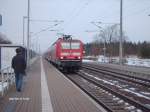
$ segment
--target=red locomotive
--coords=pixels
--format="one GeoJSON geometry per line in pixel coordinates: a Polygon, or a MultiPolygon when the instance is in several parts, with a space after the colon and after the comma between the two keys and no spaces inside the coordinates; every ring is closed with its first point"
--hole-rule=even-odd
{"type": "Polygon", "coordinates": [[[48,50],[46,53],[46,59],[51,62],[59,68],[64,69],[62,70],[72,71],[79,70],[80,66],[81,68],[83,53],[83,43],[79,40],[72,39],[71,36],[65,35],[64,34],[63,38],[59,38],[48,50]]]}

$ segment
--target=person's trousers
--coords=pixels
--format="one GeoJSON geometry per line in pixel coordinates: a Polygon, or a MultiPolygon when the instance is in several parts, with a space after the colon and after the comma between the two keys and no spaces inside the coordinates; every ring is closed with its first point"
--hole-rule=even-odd
{"type": "Polygon", "coordinates": [[[16,73],[15,76],[16,88],[17,90],[21,90],[22,86],[23,78],[23,74],[21,73],[16,73]]]}

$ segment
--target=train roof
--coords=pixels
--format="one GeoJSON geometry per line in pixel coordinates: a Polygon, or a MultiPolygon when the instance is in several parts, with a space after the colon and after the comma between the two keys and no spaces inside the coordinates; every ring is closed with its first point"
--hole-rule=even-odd
{"type": "Polygon", "coordinates": [[[47,51],[53,46],[57,43],[62,42],[66,42],[70,41],[75,42],[81,42],[82,44],[82,41],[78,39],[71,39],[73,38],[69,39],[59,38],[49,47],[48,47],[47,51]]]}
{"type": "Polygon", "coordinates": [[[52,45],[56,44],[58,42],[66,42],[70,41],[75,42],[82,42],[80,40],[76,39],[71,39],[73,38],[69,39],[59,38],[56,40],[57,41],[52,44],[52,45]]]}

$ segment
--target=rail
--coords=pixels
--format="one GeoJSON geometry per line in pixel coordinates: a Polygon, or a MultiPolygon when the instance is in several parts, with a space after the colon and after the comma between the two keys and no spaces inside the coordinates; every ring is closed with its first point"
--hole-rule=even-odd
{"type": "Polygon", "coordinates": [[[5,68],[0,70],[0,90],[1,96],[3,96],[5,92],[5,91],[9,89],[12,84],[13,86],[14,81],[15,83],[15,78],[14,73],[11,67],[7,67],[5,68]]]}
{"type": "MultiPolygon", "coordinates": [[[[124,104],[127,103],[131,104],[130,105],[130,106],[134,106],[137,110],[140,110],[140,112],[142,111],[143,112],[150,112],[150,108],[148,107],[146,103],[142,102],[144,103],[140,102],[132,97],[129,96],[125,94],[123,94],[120,92],[115,88],[113,88],[113,87],[106,84],[102,83],[99,81],[95,80],[95,79],[90,77],[85,74],[82,73],[84,72],[79,72],[78,75],[88,81],[92,83],[96,86],[101,88],[106,91],[108,91],[109,94],[110,92],[109,96],[111,95],[116,97],[122,99],[123,102],[124,100],[124,104]]],[[[113,112],[115,111],[110,111],[113,112]]],[[[139,111],[134,111],[137,112],[139,111]]],[[[119,110],[118,112],[120,112],[119,110]]]]}

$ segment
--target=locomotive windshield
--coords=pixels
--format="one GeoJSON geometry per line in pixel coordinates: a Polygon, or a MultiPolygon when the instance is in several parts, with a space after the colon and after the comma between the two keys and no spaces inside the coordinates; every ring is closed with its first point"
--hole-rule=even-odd
{"type": "Polygon", "coordinates": [[[70,49],[70,43],[68,42],[62,42],[61,44],[61,48],[64,49],[70,49]]]}
{"type": "Polygon", "coordinates": [[[64,49],[80,49],[80,43],[78,42],[70,42],[72,43],[68,42],[62,42],[61,44],[61,48],[64,49]]]}
{"type": "Polygon", "coordinates": [[[71,49],[80,49],[80,43],[74,43],[76,42],[72,43],[71,44],[71,49]]]}

